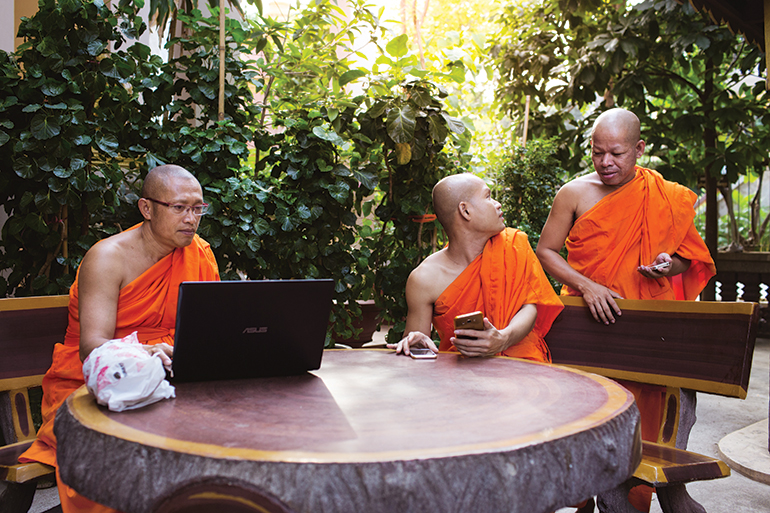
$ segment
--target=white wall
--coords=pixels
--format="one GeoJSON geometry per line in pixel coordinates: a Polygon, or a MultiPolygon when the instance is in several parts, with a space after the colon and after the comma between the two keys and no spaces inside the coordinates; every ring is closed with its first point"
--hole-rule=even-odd
{"type": "Polygon", "coordinates": [[[0,12],[7,13],[0,17],[0,49],[10,53],[14,50],[15,32],[15,4],[14,0],[0,0],[0,12]]]}

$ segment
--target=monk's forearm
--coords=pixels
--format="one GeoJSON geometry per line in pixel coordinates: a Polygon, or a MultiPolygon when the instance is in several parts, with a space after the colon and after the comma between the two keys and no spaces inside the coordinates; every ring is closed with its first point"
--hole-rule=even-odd
{"type": "Polygon", "coordinates": [[[505,350],[518,343],[528,335],[534,326],[537,316],[537,307],[533,304],[524,304],[521,308],[514,316],[509,324],[502,332],[506,339],[507,345],[501,350],[505,350]]]}

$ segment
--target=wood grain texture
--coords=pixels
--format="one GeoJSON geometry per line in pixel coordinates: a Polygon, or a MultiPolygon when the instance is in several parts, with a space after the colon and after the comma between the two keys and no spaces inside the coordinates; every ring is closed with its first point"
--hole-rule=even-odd
{"type": "Polygon", "coordinates": [[[176,398],[133,412],[112,413],[99,408],[83,388],[72,395],[57,416],[58,459],[63,480],[88,497],[127,512],[152,511],[154,502],[197,480],[215,477],[245,480],[297,512],[476,511],[547,512],[577,502],[630,478],[641,457],[637,410],[629,393],[612,381],[566,369],[506,358],[470,359],[443,352],[436,361],[418,361],[377,350],[326,351],[321,368],[308,376],[178,385],[176,398]]]}
{"type": "Polygon", "coordinates": [[[617,300],[622,314],[614,324],[606,325],[596,322],[581,298],[562,297],[565,307],[546,337],[546,342],[551,350],[554,363],[568,365],[614,378],[690,389],[745,399],[748,387],[758,316],[758,305],[751,303],[734,303],[679,301],[643,301],[617,300]]]}

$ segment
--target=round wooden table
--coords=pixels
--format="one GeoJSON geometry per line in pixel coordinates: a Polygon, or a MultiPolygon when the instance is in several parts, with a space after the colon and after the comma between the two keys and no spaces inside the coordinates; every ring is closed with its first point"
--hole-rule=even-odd
{"type": "Polygon", "coordinates": [[[171,511],[206,511],[205,502],[226,498],[250,511],[337,512],[548,512],[579,502],[629,479],[640,460],[639,414],[631,394],[609,379],[560,367],[506,358],[471,359],[444,352],[435,360],[413,360],[388,350],[326,350],[320,370],[302,376],[178,384],[175,397],[138,410],[115,413],[97,405],[84,387],[71,396],[57,414],[58,459],[62,480],[89,498],[126,512],[171,511]]]}

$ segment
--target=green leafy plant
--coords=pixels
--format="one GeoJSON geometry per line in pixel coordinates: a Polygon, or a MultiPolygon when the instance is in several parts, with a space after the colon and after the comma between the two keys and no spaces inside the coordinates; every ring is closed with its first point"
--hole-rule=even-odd
{"type": "Polygon", "coordinates": [[[548,217],[553,200],[567,173],[561,166],[555,155],[558,142],[554,139],[542,140],[535,139],[528,142],[526,147],[514,146],[510,159],[503,164],[496,174],[496,196],[502,207],[506,224],[508,226],[520,229],[528,234],[528,239],[534,251],[539,240],[542,229],[548,217]]]}
{"type": "Polygon", "coordinates": [[[364,0],[350,0],[346,2],[347,12],[334,0],[315,0],[301,10],[290,8],[288,20],[282,21],[260,16],[248,22],[251,36],[249,44],[257,58],[259,69],[267,78],[263,93],[262,104],[265,108],[263,121],[269,124],[271,111],[285,116],[286,111],[296,108],[302,110],[308,104],[321,101],[327,105],[333,115],[335,107],[342,110],[356,104],[350,100],[353,95],[348,91],[352,83],[368,75],[368,70],[358,67],[356,59],[367,59],[362,51],[365,46],[377,43],[385,34],[385,28],[381,26],[379,16],[371,11],[371,5],[364,0]]]}
{"type": "Polygon", "coordinates": [[[432,186],[445,175],[469,168],[469,135],[463,123],[444,111],[445,93],[435,82],[443,73],[423,71],[401,36],[388,43],[371,71],[353,66],[354,33],[366,33],[377,46],[384,30],[363,0],[352,1],[353,16],[348,20],[333,2],[321,0],[285,24],[265,19],[246,25],[227,19],[225,107],[221,117],[218,106],[219,43],[217,9],[209,17],[192,8],[176,14],[186,29],[170,40],[177,56],[165,63],[142,44],[121,47],[145,29],[130,2],[122,2],[114,13],[97,2],[44,0],[38,13],[21,27],[28,43],[13,55],[0,58],[0,153],[6,166],[15,161],[14,171],[0,174],[0,201],[10,216],[2,235],[3,265],[13,270],[1,292],[20,294],[65,293],[82,255],[97,240],[140,221],[135,206],[141,180],[150,168],[163,163],[182,164],[199,178],[212,211],[202,220],[200,234],[212,244],[224,278],[334,278],[336,303],[329,328],[345,337],[351,333],[359,299],[374,298],[391,322],[402,323],[406,313],[404,291],[407,274],[443,241],[437,224],[429,219],[432,186]],[[348,93],[356,81],[364,83],[363,93],[348,93]],[[50,24],[63,33],[48,34],[42,29],[50,24]]]}
{"type": "Polygon", "coordinates": [[[65,293],[72,281],[74,269],[87,248],[103,235],[119,230],[120,226],[105,223],[119,208],[127,191],[124,187],[124,174],[117,162],[129,151],[123,143],[126,126],[143,108],[137,94],[132,91],[129,81],[142,78],[145,69],[139,64],[149,52],[142,44],[123,48],[127,37],[137,37],[146,27],[130,8],[120,8],[113,12],[101,2],[92,2],[41,0],[36,16],[22,20],[18,35],[26,40],[12,57],[4,53],[0,57],[0,89],[4,92],[0,105],[0,168],[0,202],[9,216],[2,233],[2,269],[12,270],[7,278],[0,277],[0,294],[30,295],[65,293]]]}
{"type": "MultiPolygon", "coordinates": [[[[520,146],[513,147],[510,159],[502,163],[495,175],[496,184],[495,193],[502,206],[506,225],[523,231],[527,234],[532,250],[536,249],[543,228],[548,218],[554,197],[567,176],[567,172],[562,168],[556,155],[558,144],[556,139],[541,140],[536,139],[528,142],[526,147],[520,146]]],[[[561,285],[549,276],[549,280],[556,291],[560,291],[561,285]]],[[[561,251],[566,259],[566,250],[561,251]]]]}
{"type": "Polygon", "coordinates": [[[291,116],[274,120],[285,129],[266,157],[265,177],[265,210],[262,218],[267,224],[259,254],[265,266],[250,272],[272,279],[307,278],[331,278],[335,280],[334,304],[330,321],[334,331],[344,336],[352,335],[351,321],[361,313],[356,301],[367,286],[368,262],[361,248],[356,246],[358,235],[357,212],[361,212],[363,199],[371,194],[376,184],[376,179],[354,145],[341,138],[339,133],[349,134],[357,132],[354,107],[340,111],[319,105],[308,105],[305,110],[293,110],[287,113],[291,116]]]}
{"type": "MultiPolygon", "coordinates": [[[[377,84],[380,90],[387,93],[374,98],[371,106],[359,116],[362,132],[368,137],[381,143],[385,165],[379,175],[379,188],[383,193],[375,211],[381,227],[369,242],[375,274],[376,300],[384,311],[384,318],[395,325],[388,335],[390,340],[398,339],[403,331],[407,309],[404,293],[408,275],[421,261],[437,247],[439,225],[437,221],[424,217],[432,211],[432,188],[443,177],[461,169],[461,150],[457,151],[454,158],[444,147],[451,134],[464,134],[465,128],[461,121],[446,114],[443,110],[440,100],[443,94],[434,84],[419,79],[398,84],[383,82],[377,84]]],[[[461,148],[461,140],[457,137],[457,148],[461,148]]]]}

